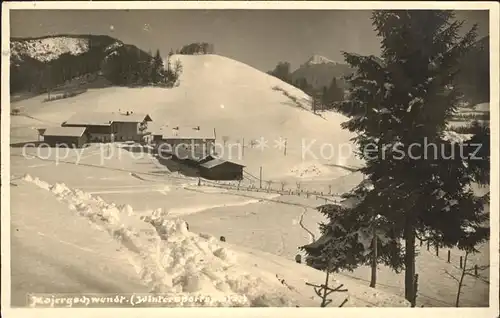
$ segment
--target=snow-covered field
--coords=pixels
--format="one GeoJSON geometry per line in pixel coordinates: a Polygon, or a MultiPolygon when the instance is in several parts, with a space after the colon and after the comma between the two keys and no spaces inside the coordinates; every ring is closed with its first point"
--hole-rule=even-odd
{"type": "MultiPolygon", "coordinates": [[[[76,112],[93,110],[106,111],[130,110],[150,113],[153,120],[174,125],[192,125],[216,128],[218,142],[228,135],[228,143],[245,140],[244,162],[246,171],[257,177],[263,167],[263,179],[286,182],[286,188],[294,188],[299,181],[302,188],[335,193],[345,192],[361,181],[361,175],[341,167],[356,168],[361,163],[352,156],[329,155],[329,148],[349,144],[350,134],[339,128],[345,117],[332,113],[321,117],[305,110],[288,106],[286,96],[272,88],[278,85],[299,98],[307,98],[304,93],[274,78],[243,64],[218,55],[173,57],[181,59],[184,71],[179,87],[171,89],[153,88],[107,88],[90,91],[71,99],[42,103],[42,96],[13,103],[11,107],[22,107],[25,116],[11,116],[11,161],[11,176],[17,186],[12,186],[12,234],[17,253],[11,256],[19,270],[12,278],[19,293],[15,297],[20,303],[23,292],[51,289],[57,291],[122,292],[154,290],[170,293],[208,294],[218,300],[229,293],[243,293],[248,300],[244,305],[265,306],[318,306],[319,302],[308,282],[318,284],[324,280],[324,273],[294,262],[299,247],[319,236],[317,224],[323,217],[313,208],[326,202],[313,196],[277,196],[271,193],[236,191],[197,186],[197,180],[170,171],[150,155],[139,155],[117,145],[99,145],[57,154],[53,149],[30,149],[24,154],[23,143],[37,141],[37,128],[57,125],[76,112]],[[321,148],[326,158],[303,158],[302,143],[312,142],[312,154],[321,157],[321,148]],[[60,285],[50,285],[66,261],[70,265],[60,285]],[[248,143],[261,137],[268,141],[268,147],[262,150],[248,143]],[[127,284],[96,285],[102,276],[127,284]],[[280,137],[287,139],[287,154],[273,143],[280,137]],[[38,267],[46,268],[47,278],[37,277],[38,267]],[[42,250],[40,257],[31,255],[30,249],[42,250]],[[227,242],[218,242],[221,235],[227,242]]],[[[338,306],[349,296],[346,306],[407,306],[403,299],[403,276],[380,267],[377,289],[368,288],[369,269],[364,267],[352,273],[342,273],[333,277],[348,289],[347,293],[334,293],[332,306],[338,306]]],[[[422,251],[417,260],[417,270],[420,276],[418,304],[428,306],[454,306],[456,282],[444,274],[445,269],[456,274],[454,265],[461,252],[453,251],[453,264],[446,264],[444,252],[437,258],[431,252],[422,251]]],[[[469,276],[462,298],[463,306],[487,306],[489,285],[469,276]]],[[[490,263],[486,247],[473,263],[484,265],[490,263]]]]}
{"type": "MultiPolygon", "coordinates": [[[[157,292],[172,298],[172,303],[165,306],[317,306],[320,301],[306,282],[320,284],[324,278],[321,272],[263,252],[221,242],[213,236],[188,231],[186,222],[178,218],[166,219],[158,210],[146,217],[128,205],[115,205],[81,190],[69,188],[63,183],[50,184],[28,174],[16,181],[12,191],[13,264],[21,266],[13,266],[13,303],[21,306],[27,292],[36,293],[124,293],[157,292]],[[51,231],[41,231],[52,224],[56,227],[51,231]],[[184,297],[188,300],[176,302],[174,297],[184,297]],[[57,281],[56,285],[47,282],[51,281],[57,281]],[[38,248],[34,255],[32,248],[38,248]],[[39,266],[30,266],[34,262],[39,266]],[[44,205],[37,204],[43,200],[44,205]]],[[[343,284],[347,292],[332,295],[333,306],[338,306],[347,298],[346,306],[407,306],[406,302],[398,296],[371,289],[351,279],[343,278],[341,282],[333,281],[332,286],[343,284]]]]}
{"type": "MultiPolygon", "coordinates": [[[[297,265],[303,271],[314,273],[316,284],[324,275],[306,266],[294,263],[295,255],[300,254],[298,247],[311,241],[310,231],[318,239],[317,223],[323,221],[323,217],[312,208],[325,202],[312,197],[283,196],[276,198],[269,194],[238,192],[197,186],[189,180],[171,179],[138,173],[138,178],[125,171],[89,166],[70,164],[61,164],[33,159],[29,160],[13,156],[13,175],[20,177],[27,172],[53,184],[64,182],[71,189],[80,189],[85,192],[73,191],[77,198],[92,198],[115,203],[119,212],[120,222],[126,223],[130,229],[151,234],[151,228],[138,218],[152,215],[160,209],[165,213],[165,218],[173,222],[179,218],[188,223],[191,232],[217,238],[223,235],[232,249],[249,250],[254,254],[263,253],[262,259],[280,261],[283,267],[272,273],[283,275],[289,268],[291,272],[285,281],[298,277],[310,281],[309,276],[297,276],[297,265]]],[[[65,241],[73,242],[77,249],[96,249],[88,246],[85,238],[91,236],[95,238],[94,247],[102,235],[84,234],[63,238],[72,233],[69,220],[64,222],[64,229],[59,230],[63,220],[78,216],[71,208],[79,205],[71,196],[65,198],[67,205],[65,218],[60,218],[60,212],[52,216],[53,211],[65,209],[54,207],[47,198],[37,199],[34,189],[23,181],[13,180],[17,187],[12,187],[12,213],[13,225],[18,215],[23,215],[36,229],[38,211],[32,206],[36,201],[38,209],[50,215],[44,216],[46,226],[53,222],[57,223],[53,231],[36,230],[41,232],[53,233],[65,241]],[[31,196],[29,201],[14,193],[24,190],[24,197],[31,196]]],[[[445,250],[437,257],[431,252],[423,251],[417,260],[417,268],[420,276],[419,305],[432,306],[453,306],[457,282],[445,275],[445,270],[458,274],[457,263],[461,252],[452,251],[452,264],[447,264],[445,250]]],[[[463,306],[486,306],[488,297],[488,284],[468,276],[462,299],[463,306]]],[[[394,297],[403,293],[403,278],[386,268],[380,267],[377,291],[385,291],[394,297]]],[[[368,288],[369,268],[363,267],[352,273],[343,273],[335,277],[343,284],[354,281],[357,288],[368,288]]],[[[56,240],[46,242],[35,239],[41,250],[53,255],[53,244],[56,240]]],[[[477,255],[477,265],[489,264],[488,253],[477,255]]],[[[105,249],[118,244],[109,238],[101,238],[105,249]]],[[[295,283],[296,288],[305,288],[303,280],[295,283]]],[[[64,255],[55,254],[55,258],[64,262],[64,255]]],[[[299,300],[300,306],[315,306],[299,300]]],[[[65,187],[58,186],[52,191],[59,192],[65,187]]],[[[365,301],[378,303],[360,296],[356,296],[365,301]]],[[[79,226],[78,231],[85,232],[85,227],[79,226]]],[[[132,261],[132,265],[139,266],[137,262],[132,261]]],[[[92,225],[89,231],[97,230],[92,225]]],[[[29,237],[18,241],[25,242],[29,237]]],[[[17,248],[21,253],[24,248],[17,248]]],[[[34,276],[37,271],[32,269],[34,276]]],[[[101,254],[112,255],[107,252],[101,254]]]]}

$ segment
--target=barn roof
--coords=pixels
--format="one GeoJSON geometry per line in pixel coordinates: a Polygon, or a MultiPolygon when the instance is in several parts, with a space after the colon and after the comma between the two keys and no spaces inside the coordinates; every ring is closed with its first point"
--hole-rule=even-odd
{"type": "Polygon", "coordinates": [[[243,167],[245,166],[234,162],[233,162],[225,160],[218,158],[214,158],[216,159],[211,160],[200,165],[202,167],[208,169],[218,166],[222,164],[227,163],[238,166],[243,167]]]}
{"type": "Polygon", "coordinates": [[[74,125],[97,126],[110,126],[112,122],[110,120],[110,113],[77,113],[64,122],[63,125],[74,125]]]}
{"type": "Polygon", "coordinates": [[[213,159],[214,157],[210,154],[201,150],[197,149],[174,149],[174,153],[173,154],[178,158],[182,160],[200,161],[208,158],[213,159]]]}
{"type": "Polygon", "coordinates": [[[136,113],[132,112],[130,113],[112,113],[113,118],[112,121],[117,122],[135,122],[152,121],[151,117],[147,114],[143,113],[136,113]]]}
{"type": "Polygon", "coordinates": [[[77,137],[81,137],[84,133],[86,129],[85,127],[49,127],[48,129],[47,127],[43,133],[43,136],[58,136],[77,137]]]}
{"type": "Polygon", "coordinates": [[[114,122],[135,122],[152,121],[151,117],[147,114],[137,113],[131,112],[127,114],[110,112],[111,113],[103,112],[89,112],[87,113],[78,113],[74,115],[62,124],[65,125],[73,125],[96,126],[110,126],[114,122]]]}

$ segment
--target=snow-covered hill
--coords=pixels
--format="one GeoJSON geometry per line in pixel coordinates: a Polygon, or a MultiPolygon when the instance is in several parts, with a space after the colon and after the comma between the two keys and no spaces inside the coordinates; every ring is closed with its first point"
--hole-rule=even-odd
{"type": "MultiPolygon", "coordinates": [[[[349,66],[345,64],[333,61],[321,55],[313,55],[308,61],[303,64],[296,70],[292,74],[292,80],[295,81],[301,78],[305,78],[309,84],[310,84],[315,88],[319,89],[325,86],[328,87],[334,77],[338,79],[352,72],[349,66]]],[[[342,81],[340,79],[338,84],[342,85],[342,81]]]]}
{"type": "MultiPolygon", "coordinates": [[[[260,166],[263,166],[263,178],[277,180],[300,168],[305,170],[304,162],[313,165],[331,165],[327,167],[319,167],[325,178],[343,175],[346,171],[333,165],[357,166],[359,163],[352,153],[351,134],[339,126],[347,119],[340,114],[330,113],[322,115],[313,114],[308,108],[309,96],[300,90],[252,67],[234,60],[217,55],[179,56],[174,55],[171,61],[180,60],[183,67],[179,88],[167,89],[153,87],[133,88],[115,87],[89,91],[83,95],[72,98],[70,103],[65,100],[55,101],[41,107],[42,97],[34,98],[13,104],[13,108],[21,105],[26,113],[45,122],[34,124],[38,126],[59,124],[77,112],[100,111],[123,111],[127,110],[150,114],[154,122],[150,125],[151,131],[163,125],[194,127],[199,126],[209,130],[215,129],[218,143],[222,146],[223,140],[227,140],[227,147],[219,150],[222,156],[243,163],[250,174],[258,175],[260,166]],[[279,142],[286,139],[286,153],[279,142]],[[240,151],[238,147],[244,143],[245,147],[244,151],[240,151]],[[288,96],[293,96],[294,101],[288,96]],[[278,87],[282,90],[273,89],[278,87]]],[[[23,120],[15,117],[14,122],[23,120]]]]}

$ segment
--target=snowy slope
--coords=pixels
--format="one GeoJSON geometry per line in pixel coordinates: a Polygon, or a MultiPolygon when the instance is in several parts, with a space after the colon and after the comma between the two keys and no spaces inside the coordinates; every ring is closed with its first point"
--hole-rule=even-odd
{"type": "MultiPolygon", "coordinates": [[[[187,230],[185,221],[179,219],[167,220],[157,213],[142,221],[129,205],[117,206],[80,190],[72,189],[60,183],[51,185],[37,178],[27,175],[21,180],[17,181],[18,188],[26,190],[36,198],[44,198],[44,191],[58,200],[67,206],[66,212],[58,205],[56,209],[44,210],[34,207],[30,210],[38,211],[38,218],[46,224],[62,224],[58,217],[68,218],[65,233],[74,231],[71,239],[75,242],[71,247],[76,250],[96,250],[94,234],[90,235],[91,231],[100,231],[99,237],[106,233],[110,237],[98,248],[101,253],[108,247],[121,243],[119,249],[137,270],[137,278],[126,279],[130,282],[139,281],[151,290],[175,297],[203,295],[203,299],[192,302],[169,304],[173,306],[317,306],[320,302],[306,282],[320,284],[324,278],[324,274],[311,268],[265,253],[223,243],[208,235],[191,233],[187,230]],[[83,220],[89,221],[89,226],[80,225],[78,230],[73,229],[73,225],[83,220]],[[39,190],[32,190],[35,185],[39,190]],[[230,299],[228,295],[236,295],[230,299]]],[[[399,297],[371,289],[346,278],[341,281],[331,281],[334,287],[343,284],[347,291],[332,294],[332,306],[338,306],[347,299],[345,306],[407,306],[407,302],[399,297]]],[[[56,242],[48,240],[36,243],[47,257],[61,258],[65,255],[57,247],[62,242],[59,238],[56,242]]],[[[13,281],[19,288],[18,293],[32,291],[32,285],[21,285],[22,281],[13,276],[13,281]]],[[[86,282],[96,277],[80,277],[68,277],[68,285],[86,282]]],[[[34,242],[36,233],[27,233],[21,239],[26,247],[34,242]]],[[[101,260],[101,267],[114,267],[113,263],[101,260]]],[[[131,292],[130,285],[122,288],[121,292],[131,292]]],[[[84,270],[75,264],[74,270],[84,270]]],[[[111,252],[107,256],[112,256],[119,253],[111,252]]],[[[144,292],[139,288],[132,291],[144,292]]],[[[65,232],[57,231],[57,236],[65,232]]],[[[28,265],[24,265],[28,269],[33,269],[28,265]]],[[[82,292],[89,289],[77,289],[82,292]]],[[[17,216],[20,211],[13,211],[17,216]]]]}
{"type": "Polygon", "coordinates": [[[67,204],[61,202],[51,193],[31,183],[15,180],[11,189],[11,277],[12,287],[11,302],[13,307],[26,305],[26,293],[119,293],[146,292],[150,289],[140,281],[136,269],[129,263],[127,254],[119,250],[120,244],[85,218],[79,218],[67,208],[67,204]]]}
{"type": "MultiPolygon", "coordinates": [[[[180,86],[172,89],[165,89],[152,87],[138,88],[130,88],[116,87],[89,91],[84,95],[75,97],[70,100],[55,101],[41,106],[42,97],[34,98],[13,104],[13,107],[22,106],[26,113],[43,121],[36,125],[56,125],[77,112],[94,111],[112,111],[127,110],[150,113],[154,125],[186,126],[191,127],[200,126],[207,130],[215,129],[218,143],[223,144],[222,139],[226,137],[233,150],[223,149],[222,154],[226,158],[231,154],[233,160],[243,162],[249,172],[255,175],[259,173],[259,167],[263,166],[263,179],[278,179],[296,171],[306,161],[312,165],[323,164],[358,166],[359,162],[352,154],[351,133],[340,128],[340,124],[346,120],[344,116],[334,113],[321,117],[305,109],[297,107],[290,99],[281,92],[272,88],[278,86],[299,100],[307,101],[309,97],[301,91],[275,78],[245,64],[218,55],[186,56],[174,56],[172,60],[179,59],[184,67],[180,80],[180,86]],[[287,139],[286,155],[276,142],[287,139]],[[264,150],[256,148],[257,143],[262,137],[266,143],[264,150]],[[245,144],[244,156],[239,156],[238,144],[245,144]]],[[[346,173],[341,169],[330,166],[320,170],[333,177],[346,173]]],[[[23,126],[23,119],[16,117],[13,121],[13,126],[23,126]]]]}

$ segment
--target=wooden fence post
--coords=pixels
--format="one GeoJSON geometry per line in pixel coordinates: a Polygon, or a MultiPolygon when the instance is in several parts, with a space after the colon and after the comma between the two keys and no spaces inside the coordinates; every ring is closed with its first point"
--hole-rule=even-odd
{"type": "Polygon", "coordinates": [[[449,250],[448,249],[447,262],[450,263],[451,259],[451,251],[449,250]]]}
{"type": "Polygon", "coordinates": [[[460,256],[460,269],[462,269],[463,265],[463,256],[460,256]]]}

